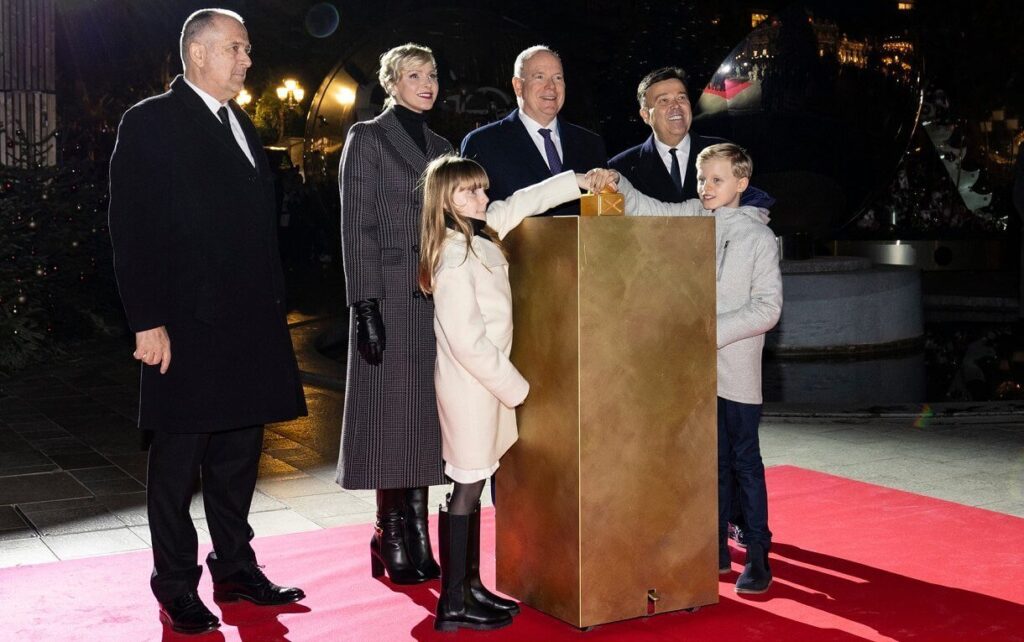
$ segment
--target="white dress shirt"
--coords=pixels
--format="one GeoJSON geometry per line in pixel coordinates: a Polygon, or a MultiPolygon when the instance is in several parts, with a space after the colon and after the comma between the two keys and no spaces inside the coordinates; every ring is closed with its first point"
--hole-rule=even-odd
{"type": "MultiPolygon", "coordinates": [[[[685,188],[685,183],[688,163],[690,162],[689,155],[690,157],[691,140],[689,134],[686,134],[681,142],[675,147],[680,168],[680,179],[685,188]]],[[[670,147],[661,141],[655,136],[654,138],[655,146],[670,176],[671,176],[672,157],[670,151],[670,147]]]]}
{"type": "Polygon", "coordinates": [[[543,128],[551,130],[551,138],[558,152],[559,158],[562,160],[564,168],[564,155],[560,140],[557,118],[553,119],[550,124],[546,126],[542,125],[528,116],[520,109],[519,116],[531,138],[538,150],[543,161],[548,164],[547,156],[544,139],[538,131],[543,128]]]}
{"type": "Polygon", "coordinates": [[[255,162],[241,126],[232,110],[227,104],[227,102],[221,103],[198,87],[187,79],[183,77],[183,79],[188,86],[195,91],[211,111],[216,119],[220,122],[220,118],[218,114],[220,107],[226,106],[232,133],[239,146],[251,164],[255,167],[255,162]]]}

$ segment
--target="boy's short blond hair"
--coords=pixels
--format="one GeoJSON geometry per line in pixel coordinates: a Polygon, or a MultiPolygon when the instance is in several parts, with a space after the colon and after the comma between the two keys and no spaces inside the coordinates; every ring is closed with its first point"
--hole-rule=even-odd
{"type": "Polygon", "coordinates": [[[698,155],[696,161],[697,167],[710,160],[726,160],[730,162],[732,168],[733,176],[737,178],[750,178],[752,174],[753,164],[751,157],[745,149],[732,143],[722,143],[709,146],[702,150],[698,155]]]}

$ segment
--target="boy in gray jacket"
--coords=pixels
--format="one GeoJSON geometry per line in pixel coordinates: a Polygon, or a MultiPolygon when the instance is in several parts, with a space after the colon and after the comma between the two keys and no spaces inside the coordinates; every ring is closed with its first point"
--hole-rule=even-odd
{"type": "Polygon", "coordinates": [[[762,405],[761,358],[765,333],[777,324],[782,308],[782,284],[776,238],[766,224],[769,220],[765,209],[740,205],[740,195],[748,186],[753,164],[745,150],[734,144],[718,144],[707,147],[696,157],[698,198],[675,204],[658,201],[639,192],[620,176],[617,189],[625,196],[626,211],[635,215],[675,216],[714,216],[716,220],[716,247],[719,522],[719,573],[728,573],[732,565],[727,546],[727,523],[730,517],[733,494],[737,492],[746,526],[747,554],[745,568],[735,584],[737,593],[764,593],[773,581],[768,561],[771,537],[767,517],[767,496],[764,468],[759,449],[758,428],[762,405]]]}

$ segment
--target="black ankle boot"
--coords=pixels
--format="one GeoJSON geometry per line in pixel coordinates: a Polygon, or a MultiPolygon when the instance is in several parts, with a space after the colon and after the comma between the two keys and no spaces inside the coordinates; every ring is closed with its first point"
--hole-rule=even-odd
{"type": "Polygon", "coordinates": [[[436,630],[451,632],[461,627],[477,630],[489,630],[504,627],[512,622],[512,616],[506,611],[495,610],[478,602],[469,589],[467,578],[467,566],[470,517],[465,515],[451,515],[442,510],[438,517],[441,566],[441,591],[437,607],[434,626],[436,630]]]}
{"type": "Polygon", "coordinates": [[[731,556],[728,549],[727,538],[720,535],[718,545],[718,556],[719,560],[718,564],[719,570],[719,574],[722,575],[730,573],[732,569],[731,566],[731,556]]]}
{"type": "Polygon", "coordinates": [[[745,568],[736,583],[735,592],[743,594],[759,594],[767,591],[772,582],[772,576],[768,560],[768,552],[770,545],[757,542],[749,542],[747,549],[747,554],[745,568]]]}
{"type": "Polygon", "coordinates": [[[405,530],[407,549],[410,561],[415,568],[427,579],[436,579],[440,577],[440,568],[434,558],[429,537],[428,518],[428,487],[423,487],[406,489],[405,522],[405,530]]]}
{"type": "Polygon", "coordinates": [[[428,579],[411,563],[405,544],[404,527],[405,489],[377,489],[377,519],[375,531],[370,543],[372,577],[381,577],[385,572],[394,584],[418,584],[428,579]]]}
{"type": "Polygon", "coordinates": [[[479,502],[470,517],[468,539],[467,572],[467,581],[469,589],[476,600],[485,606],[514,615],[520,613],[520,607],[516,602],[501,597],[489,591],[482,583],[480,576],[480,539],[481,517],[479,502]]]}

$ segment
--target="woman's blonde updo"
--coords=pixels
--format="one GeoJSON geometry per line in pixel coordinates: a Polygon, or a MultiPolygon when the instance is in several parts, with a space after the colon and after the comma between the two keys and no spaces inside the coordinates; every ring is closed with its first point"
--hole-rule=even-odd
{"type": "Polygon", "coordinates": [[[394,47],[380,56],[380,68],[378,74],[378,79],[381,86],[385,91],[387,95],[384,105],[386,110],[395,104],[394,91],[395,84],[400,80],[402,71],[410,66],[428,63],[437,66],[431,49],[425,46],[412,43],[407,43],[394,47]]]}

